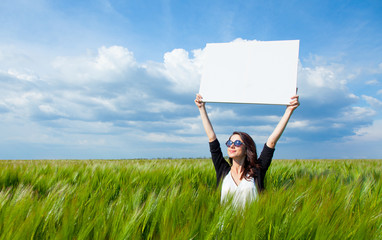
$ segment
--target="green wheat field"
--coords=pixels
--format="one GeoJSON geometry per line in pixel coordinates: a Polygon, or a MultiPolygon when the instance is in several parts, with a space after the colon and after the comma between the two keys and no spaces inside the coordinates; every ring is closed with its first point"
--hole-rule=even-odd
{"type": "Polygon", "coordinates": [[[0,160],[0,239],[326,239],[382,239],[382,160],[274,160],[267,174],[266,181],[266,190],[259,199],[244,208],[236,209],[229,203],[220,205],[220,191],[216,184],[215,172],[210,159],[160,159],[155,160],[0,160]]]}

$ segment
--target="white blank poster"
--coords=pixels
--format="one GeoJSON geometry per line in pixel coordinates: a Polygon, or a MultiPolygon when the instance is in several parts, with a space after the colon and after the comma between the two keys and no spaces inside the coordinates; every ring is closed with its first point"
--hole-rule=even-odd
{"type": "Polygon", "coordinates": [[[297,80],[297,72],[299,48],[299,40],[279,41],[236,41],[229,43],[213,43],[207,44],[204,50],[204,58],[200,89],[199,93],[201,94],[205,102],[249,103],[262,104],[278,104],[285,105],[289,104],[291,97],[296,94],[297,80]]]}

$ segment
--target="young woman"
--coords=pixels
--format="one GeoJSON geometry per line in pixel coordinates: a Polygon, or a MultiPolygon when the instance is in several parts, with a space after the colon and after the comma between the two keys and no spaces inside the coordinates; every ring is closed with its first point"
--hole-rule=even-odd
{"type": "Polygon", "coordinates": [[[234,203],[238,205],[244,205],[248,202],[256,199],[258,194],[264,189],[264,180],[266,172],[271,163],[276,144],[283,132],[294,110],[300,105],[299,100],[297,95],[292,97],[290,103],[287,107],[283,116],[278,124],[264,145],[263,150],[258,158],[255,142],[249,135],[243,132],[234,132],[230,137],[226,143],[230,164],[224,159],[220,145],[210,121],[201,95],[197,93],[195,103],[199,110],[205,131],[209,140],[210,149],[212,158],[216,173],[218,186],[222,180],[221,203],[232,197],[234,203]]]}

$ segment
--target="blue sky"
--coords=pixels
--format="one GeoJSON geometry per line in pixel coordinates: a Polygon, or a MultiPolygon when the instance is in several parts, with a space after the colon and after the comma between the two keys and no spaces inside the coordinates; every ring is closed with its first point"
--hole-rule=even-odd
{"type": "MultiPolygon", "coordinates": [[[[382,158],[382,1],[259,1],[144,1],[98,0],[92,1],[2,0],[0,6],[0,159],[59,159],[201,157],[209,157],[208,144],[197,109],[193,102],[200,83],[200,56],[206,44],[214,42],[230,42],[238,38],[262,41],[300,39],[298,83],[301,106],[297,109],[276,148],[275,159],[332,158],[382,158]]],[[[223,143],[234,130],[246,131],[253,137],[260,149],[284,112],[285,106],[211,104],[206,105],[219,140],[223,143]]]]}

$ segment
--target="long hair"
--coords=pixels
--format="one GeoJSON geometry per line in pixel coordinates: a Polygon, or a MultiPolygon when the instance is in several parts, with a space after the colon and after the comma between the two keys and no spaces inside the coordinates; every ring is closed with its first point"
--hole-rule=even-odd
{"type": "MultiPolygon", "coordinates": [[[[255,178],[256,173],[256,169],[260,168],[260,166],[257,155],[256,145],[253,139],[246,133],[244,132],[234,131],[230,137],[230,138],[234,135],[239,135],[243,142],[246,149],[246,154],[243,166],[244,170],[240,178],[241,180],[244,176],[245,179],[249,180],[249,178],[255,178]]],[[[232,165],[233,158],[229,158],[229,163],[232,165]]]]}

